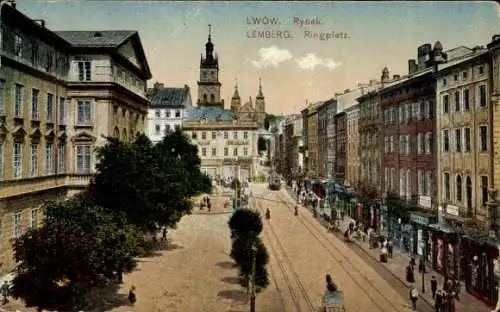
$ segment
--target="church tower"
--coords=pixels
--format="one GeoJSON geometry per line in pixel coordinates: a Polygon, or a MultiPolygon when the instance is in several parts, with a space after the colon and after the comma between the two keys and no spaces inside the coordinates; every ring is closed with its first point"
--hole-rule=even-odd
{"type": "Polygon", "coordinates": [[[200,64],[200,79],[198,82],[198,99],[197,104],[200,108],[201,106],[218,107],[224,110],[224,102],[220,95],[221,88],[221,84],[219,81],[219,66],[217,54],[214,54],[214,45],[211,38],[211,25],[208,25],[209,27],[208,41],[205,45],[205,57],[202,53],[200,64]]]}
{"type": "Polygon", "coordinates": [[[233,95],[231,99],[231,109],[233,112],[237,112],[240,109],[241,105],[241,100],[238,89],[237,80],[235,80],[235,86],[233,95]]]}
{"type": "Polygon", "coordinates": [[[261,78],[259,78],[259,89],[258,93],[256,97],[255,106],[255,110],[257,114],[257,120],[259,124],[259,127],[263,127],[266,113],[265,110],[265,99],[262,91],[262,87],[261,78]]]}

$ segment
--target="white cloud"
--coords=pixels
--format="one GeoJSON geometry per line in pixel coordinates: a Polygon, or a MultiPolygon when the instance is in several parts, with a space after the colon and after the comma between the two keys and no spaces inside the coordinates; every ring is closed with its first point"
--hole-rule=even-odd
{"type": "Polygon", "coordinates": [[[312,53],[307,53],[307,54],[299,59],[295,59],[296,62],[299,68],[305,70],[314,70],[316,67],[321,66],[328,68],[330,70],[332,70],[342,65],[342,62],[337,62],[332,59],[326,58],[321,58],[312,53]]]}
{"type": "Polygon", "coordinates": [[[265,68],[270,66],[277,67],[279,64],[291,59],[292,59],[292,54],[286,49],[280,49],[276,46],[272,46],[267,48],[260,48],[258,52],[259,60],[251,60],[252,65],[258,68],[265,68]]]}

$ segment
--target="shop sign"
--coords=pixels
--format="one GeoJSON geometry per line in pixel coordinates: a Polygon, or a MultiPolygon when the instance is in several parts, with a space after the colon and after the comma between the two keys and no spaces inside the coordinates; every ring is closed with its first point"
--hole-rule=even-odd
{"type": "Polygon", "coordinates": [[[419,196],[419,199],[418,204],[422,207],[427,208],[431,208],[432,206],[432,200],[430,196],[419,196]]]}
{"type": "Polygon", "coordinates": [[[415,214],[411,214],[410,217],[410,221],[419,224],[424,225],[428,225],[429,223],[429,219],[426,217],[419,215],[415,214]]]}
{"type": "Polygon", "coordinates": [[[459,216],[459,208],[457,206],[451,205],[447,205],[446,208],[446,213],[450,215],[457,216],[459,216]]]}

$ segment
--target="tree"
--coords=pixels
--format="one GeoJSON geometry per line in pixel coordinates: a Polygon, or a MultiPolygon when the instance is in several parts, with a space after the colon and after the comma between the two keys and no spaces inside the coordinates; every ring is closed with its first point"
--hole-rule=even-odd
{"type": "Polygon", "coordinates": [[[267,140],[262,137],[259,137],[258,140],[258,151],[259,153],[265,151],[267,148],[267,140]]]}
{"type": "Polygon", "coordinates": [[[259,213],[248,209],[239,209],[235,210],[228,222],[228,225],[231,231],[231,237],[235,239],[238,235],[242,236],[246,235],[251,238],[255,238],[262,232],[263,226],[261,217],[259,213]]]}
{"type": "Polygon", "coordinates": [[[232,243],[231,256],[239,266],[240,272],[242,279],[242,285],[248,287],[248,283],[252,268],[253,254],[253,248],[255,245],[256,251],[255,257],[256,263],[256,284],[260,287],[266,287],[268,283],[267,271],[266,266],[268,262],[268,255],[267,250],[258,236],[262,231],[263,227],[262,220],[260,214],[254,211],[247,209],[239,209],[234,212],[228,223],[231,233],[232,243]]]}
{"type": "Polygon", "coordinates": [[[276,120],[276,116],[271,114],[266,114],[264,121],[264,126],[266,130],[269,130],[271,124],[273,124],[276,120]]]}
{"type": "Polygon", "coordinates": [[[85,192],[64,201],[46,203],[45,207],[47,216],[44,225],[40,228],[29,231],[15,241],[14,246],[15,259],[18,263],[12,289],[12,293],[15,298],[22,298],[28,307],[36,306],[40,309],[50,309],[71,310],[75,308],[81,308],[85,302],[83,298],[88,291],[103,281],[113,280],[124,271],[131,271],[135,266],[133,255],[136,243],[134,230],[123,222],[123,218],[118,215],[111,214],[104,209],[95,205],[85,192]]]}
{"type": "Polygon", "coordinates": [[[197,147],[190,144],[185,136],[177,131],[166,135],[162,142],[154,146],[146,136],[140,134],[132,143],[127,144],[113,138],[108,138],[108,144],[98,150],[99,162],[97,168],[97,174],[89,189],[96,203],[113,211],[125,213],[128,222],[135,225],[144,232],[155,233],[159,227],[165,226],[174,227],[183,215],[190,213],[192,208],[188,198],[199,192],[209,192],[211,188],[210,178],[200,172],[200,160],[197,154],[197,147]]]}

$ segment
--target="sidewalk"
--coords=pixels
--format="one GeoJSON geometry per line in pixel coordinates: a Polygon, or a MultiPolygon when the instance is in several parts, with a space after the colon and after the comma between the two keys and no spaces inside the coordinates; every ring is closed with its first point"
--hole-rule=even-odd
{"type": "MultiPolygon", "coordinates": [[[[379,263],[383,266],[405,285],[409,287],[410,283],[406,282],[406,267],[410,261],[410,256],[399,252],[395,248],[392,259],[388,259],[388,263],[379,263]]],[[[430,287],[430,281],[432,276],[435,276],[438,282],[438,289],[441,288],[444,282],[444,277],[427,266],[424,276],[425,289],[425,293],[422,293],[422,274],[416,270],[415,275],[415,285],[419,291],[421,300],[422,299],[432,306],[434,306],[434,301],[432,298],[432,293],[430,287]]],[[[456,312],[491,312],[493,308],[489,307],[484,303],[468,293],[464,285],[461,287],[460,300],[455,302],[456,312]]],[[[367,254],[379,262],[380,248],[371,249],[369,248],[368,241],[364,242],[361,240],[353,239],[354,243],[362,249],[367,254]]],[[[341,221],[339,228],[343,230],[347,229],[350,222],[355,220],[345,217],[344,221],[341,221]]],[[[287,191],[291,194],[291,192],[287,187],[287,191]]]]}
{"type": "MultiPolygon", "coordinates": [[[[445,278],[440,274],[427,267],[426,272],[424,275],[425,293],[422,293],[422,274],[416,270],[415,275],[415,284],[420,293],[420,297],[431,305],[433,306],[434,302],[430,288],[430,281],[432,276],[435,276],[438,282],[438,288],[442,287],[445,278]]],[[[478,300],[468,293],[464,286],[461,288],[460,301],[455,301],[456,311],[461,312],[490,312],[492,309],[482,302],[478,300]]],[[[410,260],[409,256],[395,250],[392,259],[388,259],[388,263],[380,263],[406,285],[411,285],[405,280],[406,268],[410,260]]],[[[380,252],[380,248],[370,249],[367,242],[355,239],[354,242],[365,252],[374,258],[378,261],[380,252]]],[[[351,220],[346,220],[341,226],[341,228],[346,228],[351,220]]]]}

